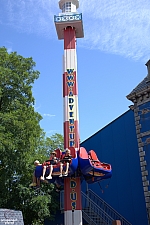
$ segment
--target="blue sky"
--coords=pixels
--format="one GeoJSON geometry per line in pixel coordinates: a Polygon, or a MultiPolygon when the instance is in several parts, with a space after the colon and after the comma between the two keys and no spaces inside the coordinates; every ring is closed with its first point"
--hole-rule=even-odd
{"type": "MultiPolygon", "coordinates": [[[[77,40],[78,76],[79,98],[79,110],[80,140],[84,140],[116,118],[126,111],[131,103],[126,97],[138,83],[142,81],[147,74],[147,70],[145,64],[150,57],[150,7],[149,0],[104,0],[89,0],[80,0],[80,7],[78,11],[83,13],[83,21],[85,38],[77,40]]],[[[62,86],[62,65],[63,41],[58,41],[53,20],[53,16],[60,12],[57,0],[0,0],[0,46],[6,46],[9,52],[16,51],[24,57],[28,57],[32,56],[36,64],[36,69],[40,71],[40,78],[34,83],[33,92],[36,101],[35,108],[43,117],[41,125],[47,134],[49,136],[57,132],[63,134],[63,109],[62,86]]]]}

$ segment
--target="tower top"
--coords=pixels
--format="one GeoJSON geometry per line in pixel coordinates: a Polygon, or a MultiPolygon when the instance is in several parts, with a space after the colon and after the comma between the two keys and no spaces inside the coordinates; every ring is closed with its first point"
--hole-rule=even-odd
{"type": "Polygon", "coordinates": [[[71,27],[75,29],[75,32],[76,38],[80,38],[84,37],[83,25],[82,20],[82,13],[78,13],[76,10],[78,7],[79,9],[79,0],[59,0],[59,6],[62,11],[58,16],[54,16],[54,20],[57,33],[58,37],[58,39],[64,39],[64,31],[67,27],[71,27]]]}
{"type": "Polygon", "coordinates": [[[59,6],[62,11],[62,13],[69,13],[76,12],[76,9],[79,8],[79,0],[60,0],[59,2],[59,6]]]}

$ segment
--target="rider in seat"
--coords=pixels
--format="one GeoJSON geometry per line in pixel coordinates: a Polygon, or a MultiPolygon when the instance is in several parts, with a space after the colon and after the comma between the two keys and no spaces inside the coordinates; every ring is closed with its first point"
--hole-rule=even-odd
{"type": "Polygon", "coordinates": [[[56,165],[58,163],[58,159],[56,157],[56,153],[54,150],[51,154],[50,159],[45,161],[43,164],[43,173],[40,179],[43,180],[45,180],[45,176],[46,170],[48,166],[50,169],[48,177],[46,177],[46,179],[52,179],[53,165],[56,165]]]}
{"type": "Polygon", "coordinates": [[[62,177],[63,167],[64,163],[66,164],[66,170],[64,174],[63,173],[64,176],[68,176],[69,163],[71,162],[72,156],[70,154],[70,150],[68,149],[66,149],[65,155],[61,161],[60,159],[60,173],[59,177],[62,177]]]}
{"type": "MultiPolygon", "coordinates": [[[[40,182],[38,178],[35,177],[35,170],[33,174],[32,182],[29,186],[29,187],[33,187],[40,186],[40,182]]],[[[35,168],[37,166],[43,165],[41,164],[40,163],[38,160],[35,160],[34,163],[35,168]]]]}

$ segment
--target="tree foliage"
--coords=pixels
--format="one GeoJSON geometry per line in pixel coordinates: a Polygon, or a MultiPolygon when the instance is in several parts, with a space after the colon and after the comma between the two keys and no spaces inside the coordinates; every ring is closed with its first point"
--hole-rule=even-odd
{"type": "MultiPolygon", "coordinates": [[[[54,210],[58,207],[55,204],[55,199],[52,195],[54,186],[52,185],[47,187],[43,186],[41,190],[43,194],[39,193],[35,194],[33,190],[28,188],[29,183],[31,182],[33,170],[33,163],[35,159],[44,160],[48,155],[50,150],[55,148],[59,141],[58,134],[51,138],[45,138],[45,134],[40,127],[39,123],[42,118],[41,115],[34,110],[34,98],[32,94],[32,87],[35,81],[39,76],[39,72],[35,70],[34,71],[35,63],[32,58],[25,58],[19,55],[15,52],[8,54],[7,49],[3,47],[4,48],[0,48],[0,197],[0,208],[18,209],[23,211],[25,222],[25,224],[41,224],[41,223],[45,217],[50,216],[50,209],[54,210]],[[50,206],[52,202],[55,207],[51,208],[50,206]]],[[[60,135],[61,142],[63,139],[61,135],[60,135]]]]}
{"type": "MultiPolygon", "coordinates": [[[[47,218],[54,219],[54,214],[55,212],[58,208],[58,204],[56,200],[57,198],[58,200],[58,195],[54,190],[54,185],[46,185],[42,184],[40,189],[32,189],[24,186],[20,184],[19,183],[16,187],[15,193],[13,193],[13,196],[15,200],[15,209],[21,210],[23,214],[24,220],[24,224],[26,225],[30,224],[35,225],[39,225],[44,224],[44,220],[47,218]]],[[[14,203],[9,203],[12,204],[14,203]]]]}
{"type": "Polygon", "coordinates": [[[39,159],[41,161],[45,161],[46,158],[49,158],[51,152],[55,149],[60,148],[63,152],[64,148],[64,144],[63,141],[64,143],[63,136],[60,134],[56,133],[53,135],[49,137],[47,137],[46,138],[45,133],[43,133],[40,138],[38,147],[36,151],[37,153],[37,159],[39,159]]]}

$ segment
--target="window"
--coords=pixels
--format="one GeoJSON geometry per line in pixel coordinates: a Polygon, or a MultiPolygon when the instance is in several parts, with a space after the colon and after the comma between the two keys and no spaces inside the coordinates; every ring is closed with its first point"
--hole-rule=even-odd
{"type": "Polygon", "coordinates": [[[71,2],[67,2],[62,6],[62,10],[63,14],[65,12],[71,12],[71,2]]]}
{"type": "Polygon", "coordinates": [[[65,3],[62,7],[62,11],[64,14],[65,10],[65,3]]]}
{"type": "Polygon", "coordinates": [[[71,2],[66,2],[66,12],[71,12],[71,2]]]}

